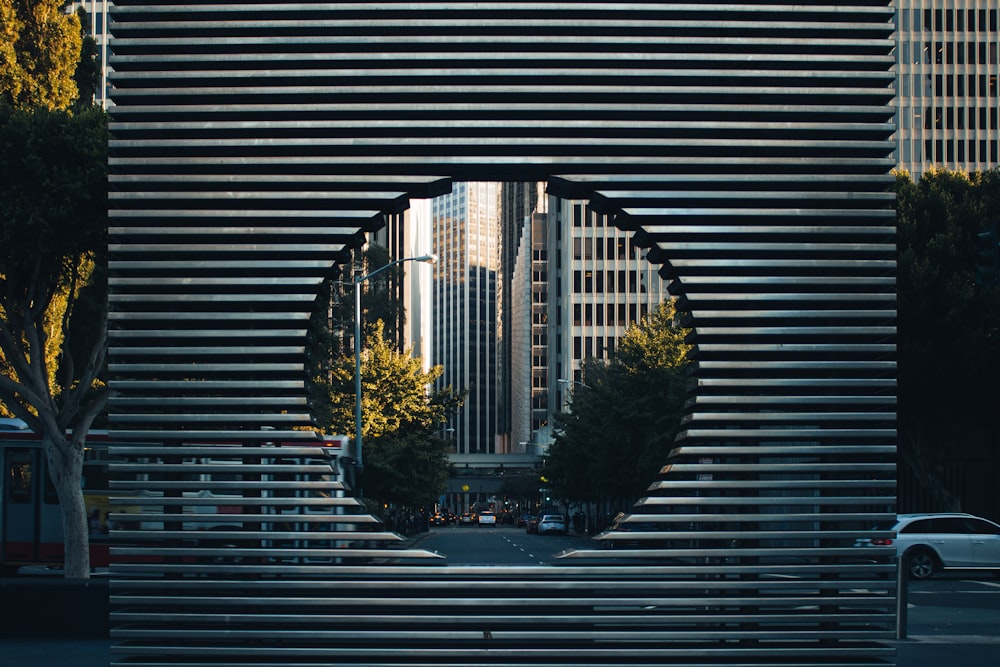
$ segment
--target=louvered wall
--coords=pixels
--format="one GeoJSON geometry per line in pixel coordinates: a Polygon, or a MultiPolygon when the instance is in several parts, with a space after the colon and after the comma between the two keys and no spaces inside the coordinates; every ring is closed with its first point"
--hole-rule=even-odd
{"type": "Polygon", "coordinates": [[[848,665],[891,664],[895,598],[892,549],[853,546],[894,509],[894,220],[891,176],[892,15],[888,0],[737,2],[377,2],[219,3],[119,0],[114,9],[111,181],[112,424],[124,464],[117,466],[113,583],[114,661],[127,665],[848,665]],[[602,534],[600,543],[623,547],[566,553],[563,568],[474,568],[440,567],[422,550],[386,551],[397,536],[365,530],[373,519],[341,491],[338,468],[297,428],[310,422],[303,389],[305,328],[316,287],[346,249],[413,198],[440,194],[452,180],[549,180],[549,192],[589,200],[647,245],[695,330],[697,367],[686,426],[675,451],[632,518],[657,528],[629,535],[652,549],[620,544],[621,534],[602,534]]]}

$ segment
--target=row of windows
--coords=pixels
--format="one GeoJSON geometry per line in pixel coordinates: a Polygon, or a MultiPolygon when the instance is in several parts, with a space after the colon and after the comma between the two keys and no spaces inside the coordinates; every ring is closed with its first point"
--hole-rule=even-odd
{"type": "MultiPolygon", "coordinates": [[[[959,140],[955,141],[931,140],[924,140],[924,161],[936,163],[946,162],[953,163],[977,162],[984,163],[988,162],[997,163],[1000,159],[1000,153],[997,142],[982,140],[959,140]]],[[[909,146],[904,141],[903,150],[903,161],[909,161],[909,146]]]]}
{"type": "MultiPolygon", "coordinates": [[[[953,129],[962,130],[966,129],[997,130],[1000,123],[997,107],[989,108],[979,107],[965,108],[925,107],[923,114],[923,125],[925,130],[938,129],[953,129]]],[[[910,129],[909,114],[901,113],[902,129],[910,129]]],[[[913,117],[919,121],[921,115],[916,113],[913,117]]]]}
{"type": "Polygon", "coordinates": [[[647,304],[629,304],[620,303],[616,304],[573,304],[573,326],[599,326],[626,327],[646,316],[648,309],[647,304]]]}
{"type": "Polygon", "coordinates": [[[958,97],[997,97],[997,75],[973,74],[966,75],[960,74],[949,75],[923,76],[917,74],[909,75],[903,74],[898,77],[901,96],[908,97],[915,93],[919,96],[958,97]],[[912,88],[910,84],[912,78],[912,88]]]}
{"type": "MultiPolygon", "coordinates": [[[[977,65],[996,64],[998,60],[998,46],[995,41],[987,42],[959,42],[925,41],[923,48],[923,63],[928,64],[942,64],[977,65]]],[[[912,62],[916,63],[917,54],[913,53],[914,61],[910,60],[910,42],[901,43],[900,62],[907,63],[912,62]]]]}
{"type": "Polygon", "coordinates": [[[910,140],[902,139],[900,143],[901,159],[902,163],[921,162],[941,164],[947,162],[960,165],[969,164],[976,164],[997,163],[1000,159],[1000,151],[995,141],[978,140],[955,140],[951,141],[937,140],[910,140]]]}
{"type": "Polygon", "coordinates": [[[972,32],[996,32],[998,28],[998,13],[996,9],[966,9],[958,9],[953,12],[949,9],[913,9],[898,11],[901,30],[922,30],[972,32]]]}
{"type": "Polygon", "coordinates": [[[646,285],[639,285],[639,277],[636,271],[619,270],[615,271],[578,271],[573,271],[573,293],[597,294],[635,292],[646,293],[646,285]]]}
{"type": "Polygon", "coordinates": [[[589,358],[604,359],[606,353],[609,358],[614,354],[616,342],[616,338],[611,336],[605,337],[578,336],[573,338],[574,348],[574,360],[578,361],[589,358]]]}
{"type": "Polygon", "coordinates": [[[597,214],[588,207],[584,210],[584,206],[576,203],[573,207],[573,225],[575,228],[586,227],[603,227],[607,226],[605,216],[597,214]]]}
{"type": "Polygon", "coordinates": [[[608,259],[627,260],[639,248],[631,248],[627,238],[606,238],[600,239],[574,237],[573,242],[573,259],[577,260],[586,259],[596,259],[600,260],[608,259]]]}

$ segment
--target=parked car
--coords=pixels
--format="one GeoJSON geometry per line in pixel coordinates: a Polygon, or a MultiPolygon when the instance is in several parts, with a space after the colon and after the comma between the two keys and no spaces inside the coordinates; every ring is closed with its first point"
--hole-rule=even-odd
{"type": "Polygon", "coordinates": [[[537,515],[531,515],[527,521],[526,526],[526,532],[529,534],[537,534],[538,530],[538,523],[541,517],[537,515]]]}
{"type": "Polygon", "coordinates": [[[519,528],[526,528],[531,521],[536,517],[530,514],[523,514],[518,516],[516,520],[516,526],[519,528]]]}
{"type": "Polygon", "coordinates": [[[567,530],[565,519],[562,515],[556,514],[545,514],[539,519],[536,530],[538,535],[551,534],[565,534],[567,530]]]}
{"type": "Polygon", "coordinates": [[[855,546],[884,546],[895,545],[897,557],[907,556],[910,576],[915,579],[928,579],[941,570],[954,569],[971,569],[992,570],[1000,575],[1000,525],[984,518],[962,513],[938,513],[934,514],[905,514],[897,516],[896,522],[890,526],[876,526],[878,530],[895,530],[896,538],[875,538],[858,540],[855,546]]]}
{"type": "Polygon", "coordinates": [[[496,517],[493,511],[486,510],[480,513],[478,519],[478,525],[481,526],[488,525],[495,526],[497,522],[496,517]]]}

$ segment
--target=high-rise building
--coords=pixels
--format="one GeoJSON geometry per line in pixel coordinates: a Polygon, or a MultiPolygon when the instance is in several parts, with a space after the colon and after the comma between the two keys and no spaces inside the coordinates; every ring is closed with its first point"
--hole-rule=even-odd
{"type": "Polygon", "coordinates": [[[512,419],[513,399],[512,394],[516,389],[511,374],[513,367],[513,344],[512,317],[515,264],[520,256],[518,250],[522,241],[525,224],[537,210],[539,202],[545,203],[544,184],[535,182],[504,182],[501,187],[501,220],[500,233],[501,267],[498,279],[499,354],[498,377],[499,386],[498,449],[503,452],[522,451],[518,444],[525,439],[512,434],[512,419]]]}
{"type": "Polygon", "coordinates": [[[643,249],[633,243],[632,234],[615,227],[606,216],[591,209],[586,202],[551,198],[549,206],[547,281],[549,308],[548,331],[549,367],[548,388],[551,413],[564,408],[575,382],[584,382],[583,363],[587,358],[607,359],[628,327],[643,318],[669,296],[666,283],[657,272],[658,267],[645,259],[643,249]]]}
{"type": "Polygon", "coordinates": [[[433,338],[431,361],[444,367],[444,375],[439,384],[468,392],[464,406],[450,427],[457,454],[483,454],[496,452],[498,402],[497,391],[497,276],[500,258],[498,243],[499,235],[500,184],[496,182],[459,183],[454,184],[452,193],[432,199],[431,206],[433,252],[440,258],[435,266],[432,310],[433,338]]]}
{"type": "Polygon", "coordinates": [[[534,212],[525,217],[516,246],[517,251],[509,285],[511,305],[504,319],[504,329],[509,332],[511,354],[509,368],[511,419],[510,435],[511,451],[518,454],[537,454],[537,432],[546,425],[549,419],[548,386],[548,330],[549,312],[548,289],[548,258],[547,209],[548,199],[541,191],[539,183],[534,212]]]}
{"type": "Polygon", "coordinates": [[[932,167],[972,171],[989,169],[1000,165],[1000,91],[998,85],[1000,58],[1000,9],[996,0],[896,0],[897,49],[896,53],[897,117],[897,164],[910,172],[915,179],[932,167]]]}
{"type": "Polygon", "coordinates": [[[511,379],[511,433],[516,453],[541,454],[551,440],[551,415],[566,408],[566,400],[577,382],[583,382],[582,368],[585,358],[608,359],[626,328],[643,317],[669,296],[655,265],[645,260],[641,250],[631,242],[631,234],[613,227],[605,216],[594,212],[586,203],[543,196],[537,210],[522,227],[511,285],[510,331],[512,344],[511,379]]]}

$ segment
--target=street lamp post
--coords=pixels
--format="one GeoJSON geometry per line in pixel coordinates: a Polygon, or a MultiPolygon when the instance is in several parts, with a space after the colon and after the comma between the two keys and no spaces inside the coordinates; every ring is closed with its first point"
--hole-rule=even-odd
{"type": "MultiPolygon", "coordinates": [[[[581,381],[570,379],[558,378],[557,383],[562,386],[567,388],[573,385],[578,385],[587,389],[592,389],[592,387],[581,381]]],[[[569,408],[571,401],[571,391],[569,395],[564,396],[562,403],[564,407],[569,408]]]]}
{"type": "Polygon", "coordinates": [[[410,261],[416,261],[434,264],[438,258],[436,254],[429,254],[416,257],[403,258],[389,263],[377,269],[366,275],[360,276],[356,273],[353,281],[355,297],[354,347],[355,357],[355,390],[356,394],[355,409],[356,459],[359,473],[363,467],[362,439],[361,346],[361,284],[381,272],[391,267],[410,261]]]}

